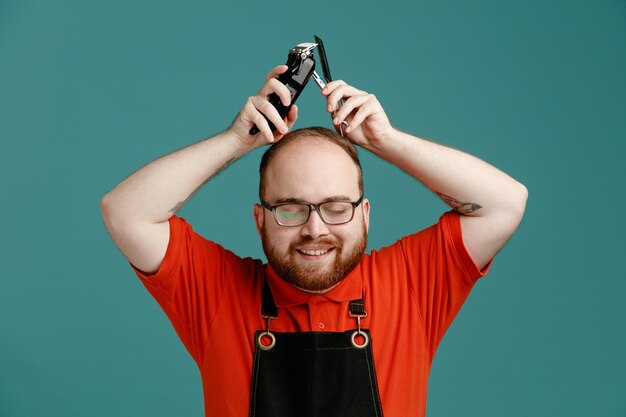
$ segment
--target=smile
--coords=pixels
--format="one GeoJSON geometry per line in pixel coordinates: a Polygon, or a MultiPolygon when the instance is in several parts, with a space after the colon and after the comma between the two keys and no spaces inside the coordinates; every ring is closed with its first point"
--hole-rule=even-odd
{"type": "Polygon", "coordinates": [[[327,248],[325,249],[297,249],[298,252],[303,255],[308,256],[321,256],[326,254],[333,250],[335,248],[327,248]]]}

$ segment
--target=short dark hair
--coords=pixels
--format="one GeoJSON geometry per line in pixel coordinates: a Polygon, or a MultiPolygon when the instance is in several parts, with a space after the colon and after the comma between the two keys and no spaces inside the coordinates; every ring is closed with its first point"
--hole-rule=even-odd
{"type": "Polygon", "coordinates": [[[282,148],[291,142],[305,136],[319,137],[335,144],[342,148],[354,162],[358,169],[358,185],[360,194],[363,195],[363,181],[362,168],[358,156],[357,150],[354,144],[334,131],[323,127],[315,126],[313,127],[303,128],[292,131],[286,134],[282,139],[275,143],[266,150],[262,157],[259,170],[260,174],[259,191],[259,198],[263,199],[265,184],[265,173],[269,165],[273,159],[282,148]]]}

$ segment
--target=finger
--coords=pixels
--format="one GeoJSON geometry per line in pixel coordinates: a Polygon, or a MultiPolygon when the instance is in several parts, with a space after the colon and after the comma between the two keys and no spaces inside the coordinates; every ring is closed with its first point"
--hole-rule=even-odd
{"type": "Polygon", "coordinates": [[[266,76],[265,80],[267,81],[272,78],[276,78],[278,75],[282,74],[287,71],[289,67],[286,65],[281,65],[274,67],[266,76]]]}
{"type": "Polygon", "coordinates": [[[246,124],[250,124],[254,123],[254,119],[256,116],[257,111],[253,103],[253,97],[248,97],[242,109],[239,114],[239,118],[242,122],[246,124]]]}
{"type": "MultiPolygon", "coordinates": [[[[253,103],[254,97],[249,97],[244,107],[240,113],[240,120],[249,126],[256,126],[266,140],[268,140],[268,131],[271,136],[271,128],[270,130],[267,120],[263,116],[257,109],[253,103]]],[[[251,127],[248,127],[246,129],[250,131],[251,127]]]]}
{"type": "Polygon", "coordinates": [[[263,91],[263,96],[267,96],[272,93],[276,93],[279,97],[281,101],[284,106],[288,106],[291,102],[291,94],[288,88],[281,82],[274,78],[269,80],[263,87],[261,91],[263,91]]]}
{"type": "Polygon", "coordinates": [[[358,95],[366,95],[367,93],[363,91],[359,90],[354,87],[347,85],[343,85],[336,87],[332,92],[327,98],[327,107],[328,111],[333,111],[337,109],[337,105],[339,101],[343,98],[347,98],[358,95]]]}
{"type": "Polygon", "coordinates": [[[256,112],[253,118],[255,124],[259,130],[261,135],[270,143],[274,141],[274,136],[271,130],[267,121],[260,112],[256,112]]]}
{"type": "Polygon", "coordinates": [[[291,131],[291,130],[295,123],[297,119],[298,113],[298,109],[296,105],[293,105],[290,110],[287,116],[286,124],[287,124],[289,130],[291,131]]]}
{"type": "Polygon", "coordinates": [[[362,106],[358,110],[352,119],[349,123],[345,130],[348,133],[352,131],[362,124],[364,120],[375,112],[376,106],[372,101],[368,101],[362,106]]]}
{"type": "Polygon", "coordinates": [[[285,133],[288,129],[286,124],[274,106],[267,100],[257,96],[252,98],[252,101],[257,110],[267,117],[278,129],[281,133],[285,133]]]}
{"type": "Polygon", "coordinates": [[[339,124],[355,109],[361,106],[369,100],[369,95],[359,95],[350,98],[344,102],[343,106],[338,110],[333,119],[333,124],[339,124]]]}
{"type": "Polygon", "coordinates": [[[322,94],[324,95],[328,95],[338,87],[347,84],[342,80],[336,80],[328,83],[325,86],[322,90],[322,94]]]}

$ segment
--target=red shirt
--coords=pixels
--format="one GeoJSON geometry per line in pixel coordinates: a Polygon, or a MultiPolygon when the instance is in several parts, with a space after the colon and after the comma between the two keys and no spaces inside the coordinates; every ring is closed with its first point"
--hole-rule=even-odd
{"type": "Polygon", "coordinates": [[[459,213],[451,211],[441,216],[438,223],[415,234],[403,238],[392,245],[364,255],[360,263],[340,284],[324,295],[313,295],[297,289],[279,278],[270,266],[250,258],[242,258],[197,234],[185,220],[176,216],[170,217],[170,238],[164,261],[156,274],[147,276],[133,266],[134,271],[166,313],[187,349],[198,365],[203,383],[206,416],[229,416],[246,417],[248,412],[255,330],[265,329],[266,324],[261,315],[261,295],[264,277],[268,278],[278,309],[278,320],[272,320],[271,329],[277,331],[332,331],[341,332],[356,328],[356,320],[349,316],[349,301],[361,298],[362,292],[368,317],[362,320],[362,327],[370,329],[375,366],[383,411],[386,417],[425,415],[428,377],[435,352],[441,339],[464,302],[477,279],[487,273],[491,263],[482,270],[478,270],[463,244],[459,213]]]}

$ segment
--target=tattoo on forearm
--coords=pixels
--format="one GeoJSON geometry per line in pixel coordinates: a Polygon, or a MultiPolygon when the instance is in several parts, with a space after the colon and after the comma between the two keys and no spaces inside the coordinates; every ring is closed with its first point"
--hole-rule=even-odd
{"type": "Polygon", "coordinates": [[[183,208],[199,190],[203,186],[209,181],[214,178],[222,172],[238,158],[234,157],[229,160],[220,168],[212,175],[209,177],[192,192],[186,200],[178,202],[175,206],[168,211],[175,214],[183,208]]]}
{"type": "Polygon", "coordinates": [[[462,214],[468,214],[476,211],[483,207],[478,204],[469,202],[462,202],[450,196],[437,192],[437,194],[441,199],[458,212],[462,214]]]}

